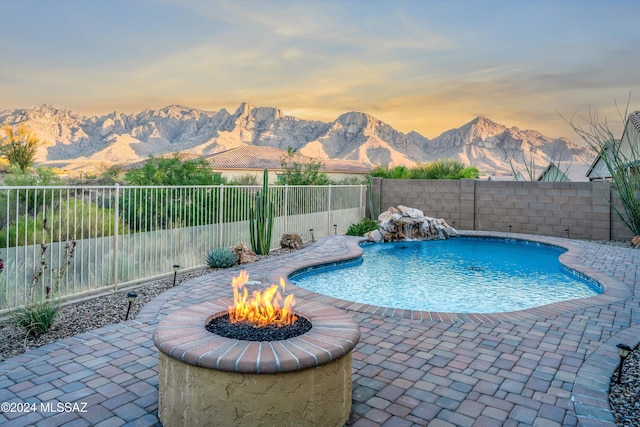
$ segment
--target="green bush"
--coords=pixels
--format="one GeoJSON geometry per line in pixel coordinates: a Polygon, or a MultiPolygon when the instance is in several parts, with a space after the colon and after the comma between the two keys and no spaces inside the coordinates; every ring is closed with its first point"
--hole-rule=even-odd
{"type": "Polygon", "coordinates": [[[205,159],[188,159],[183,154],[177,153],[173,153],[172,157],[158,157],[150,156],[141,167],[131,170],[125,174],[125,181],[131,185],[160,185],[164,186],[187,185],[212,185],[219,184],[211,171],[210,166],[205,159]]]}
{"type": "Polygon", "coordinates": [[[38,336],[48,332],[60,312],[60,307],[57,301],[49,300],[44,300],[27,304],[11,314],[13,324],[24,329],[27,335],[38,336]]]}
{"type": "Polygon", "coordinates": [[[405,166],[397,166],[393,168],[389,169],[389,167],[376,166],[372,171],[371,174],[372,177],[377,177],[389,179],[410,179],[410,170],[405,166]]]}
{"type": "Polygon", "coordinates": [[[215,248],[208,252],[205,259],[207,264],[210,268],[227,268],[232,266],[236,264],[238,260],[237,254],[229,248],[219,247],[220,248],[215,248]]]}
{"type": "Polygon", "coordinates": [[[410,179],[451,179],[455,180],[465,178],[478,178],[480,173],[478,167],[468,167],[456,160],[438,160],[424,164],[418,164],[410,170],[410,179]]]}
{"type": "Polygon", "coordinates": [[[479,178],[480,172],[477,167],[469,167],[456,160],[445,159],[433,161],[425,164],[419,163],[410,169],[404,166],[397,166],[393,168],[383,167],[378,166],[371,171],[371,177],[379,177],[389,179],[451,179],[455,180],[465,178],[479,178]]]}
{"type": "Polygon", "coordinates": [[[50,209],[46,212],[39,212],[36,217],[25,215],[19,216],[15,222],[5,229],[0,230],[0,247],[10,247],[39,244],[43,241],[47,242],[68,241],[93,237],[112,236],[115,232],[115,221],[119,221],[119,234],[124,234],[128,227],[121,219],[116,219],[114,208],[100,208],[97,204],[78,199],[61,201],[54,209],[50,209]],[[45,228],[45,217],[47,219],[45,228]]]}
{"type": "MultiPolygon", "coordinates": [[[[8,228],[0,230],[0,247],[9,247],[31,245],[37,244],[38,242],[42,241],[43,227],[43,222],[41,217],[37,219],[25,216],[22,216],[16,223],[9,226],[8,228]]],[[[45,230],[45,234],[48,238],[48,234],[45,230]]]]}
{"type": "Polygon", "coordinates": [[[364,218],[358,223],[350,225],[345,235],[354,236],[362,236],[366,233],[378,229],[378,225],[377,221],[368,218],[364,218]]]}

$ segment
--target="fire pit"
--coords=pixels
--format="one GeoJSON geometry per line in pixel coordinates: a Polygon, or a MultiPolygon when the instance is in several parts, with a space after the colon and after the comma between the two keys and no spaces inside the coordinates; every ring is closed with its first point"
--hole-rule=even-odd
{"type": "MultiPolygon", "coordinates": [[[[243,271],[234,281],[234,300],[222,298],[189,307],[172,313],[159,323],[154,333],[154,342],[159,351],[159,418],[165,427],[176,426],[342,426],[348,419],[351,409],[351,351],[359,340],[360,334],[357,324],[341,310],[319,303],[300,301],[296,303],[292,295],[283,300],[275,284],[261,295],[269,294],[260,304],[248,299],[247,290],[240,292],[248,278],[243,271]],[[312,327],[294,338],[252,341],[222,336],[208,331],[204,326],[216,324],[220,317],[229,316],[227,328],[233,326],[233,318],[245,309],[237,306],[239,300],[255,305],[258,312],[264,314],[276,307],[275,318],[301,319],[312,327]]],[[[235,320],[247,327],[247,320],[235,320]]],[[[261,325],[273,329],[272,324],[261,325]]],[[[284,291],[284,279],[280,285],[284,291]]]]}

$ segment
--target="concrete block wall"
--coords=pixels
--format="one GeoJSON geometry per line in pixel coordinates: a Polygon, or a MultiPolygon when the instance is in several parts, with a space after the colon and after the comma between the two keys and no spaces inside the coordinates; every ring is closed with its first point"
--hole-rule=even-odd
{"type": "Polygon", "coordinates": [[[611,195],[608,184],[604,182],[586,182],[582,183],[483,181],[466,179],[457,181],[441,180],[406,180],[374,179],[374,192],[380,192],[381,211],[391,206],[404,205],[422,210],[426,215],[444,219],[458,229],[494,231],[506,231],[572,238],[606,240],[610,239],[627,240],[633,237],[611,207],[611,195]]]}

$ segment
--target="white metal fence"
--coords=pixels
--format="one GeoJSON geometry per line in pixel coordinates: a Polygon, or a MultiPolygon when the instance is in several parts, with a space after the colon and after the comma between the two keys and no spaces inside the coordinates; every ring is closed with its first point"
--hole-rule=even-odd
{"type": "MultiPolygon", "coordinates": [[[[0,312],[22,305],[32,295],[36,298],[68,296],[99,289],[115,289],[120,285],[170,273],[176,263],[182,269],[204,265],[204,257],[213,247],[230,247],[242,243],[249,247],[249,211],[261,186],[193,186],[185,187],[119,186],[106,187],[0,187],[0,256],[3,266],[0,276],[0,312]]],[[[283,232],[301,233],[304,240],[345,232],[350,224],[360,221],[365,215],[366,187],[361,185],[341,186],[270,186],[270,198],[274,202],[275,212],[272,248],[279,247],[279,238],[283,232]]]]}

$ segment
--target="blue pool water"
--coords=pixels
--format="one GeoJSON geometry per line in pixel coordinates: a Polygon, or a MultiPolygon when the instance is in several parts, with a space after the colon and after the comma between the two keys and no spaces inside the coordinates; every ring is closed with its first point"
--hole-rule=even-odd
{"type": "Polygon", "coordinates": [[[362,258],[354,262],[299,271],[289,277],[292,282],[303,288],[340,299],[379,306],[416,310],[465,313],[490,313],[514,311],[572,299],[594,296],[601,292],[597,283],[580,277],[561,265],[558,258],[565,249],[536,243],[502,239],[457,238],[446,240],[394,242],[381,244],[365,244],[362,258]]]}

